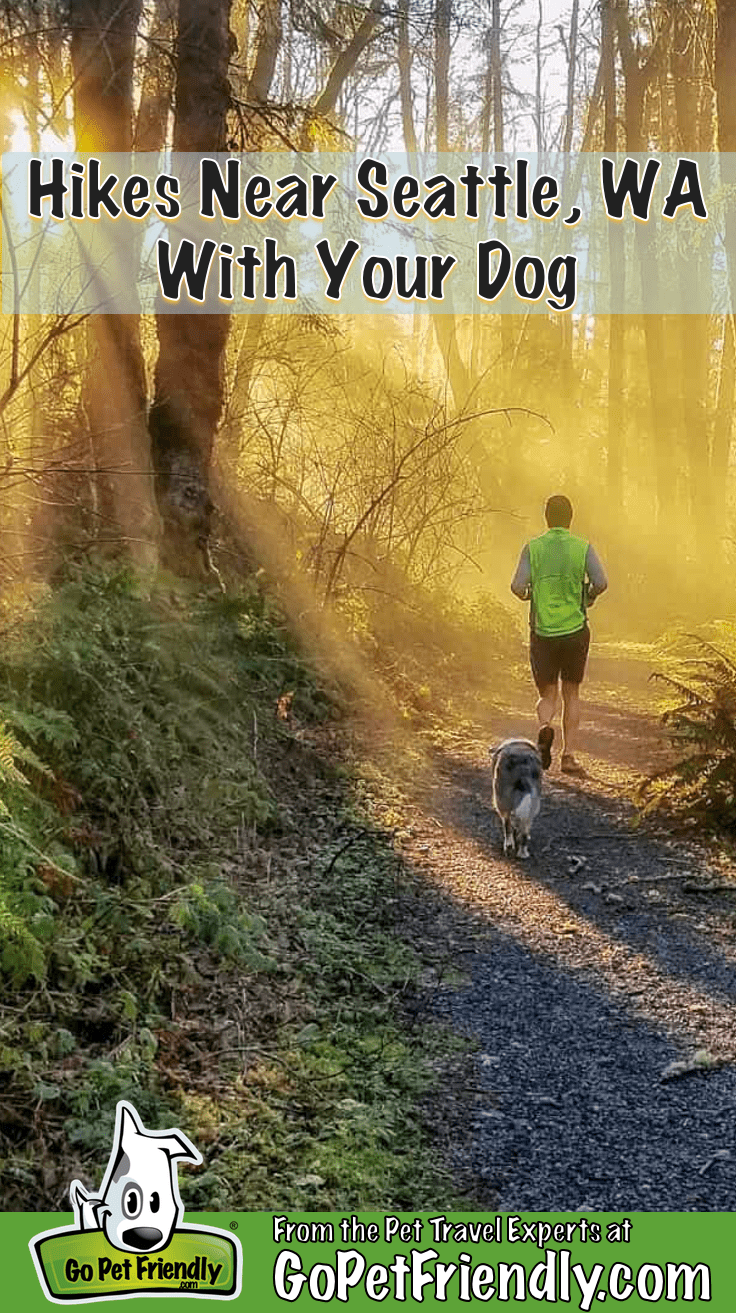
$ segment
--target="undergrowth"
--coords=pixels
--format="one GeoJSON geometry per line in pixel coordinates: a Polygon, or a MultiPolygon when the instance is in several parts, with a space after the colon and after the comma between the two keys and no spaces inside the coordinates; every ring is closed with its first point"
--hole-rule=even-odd
{"type": "Polygon", "coordinates": [[[87,572],[68,579],[26,624],[4,633],[0,664],[0,966],[4,987],[0,1016],[0,1171],[5,1209],[68,1209],[67,1189],[74,1175],[97,1188],[109,1153],[116,1100],[130,1098],[149,1127],[180,1125],[204,1153],[206,1167],[182,1176],[182,1195],[190,1209],[417,1208],[448,1200],[448,1181],[428,1150],[417,1111],[439,1043],[430,1025],[406,1027],[399,1004],[418,971],[417,957],[397,932],[396,913],[407,878],[386,835],[362,813],[332,752],[332,695],[296,647],[280,617],[255,584],[236,599],[207,600],[168,590],[145,598],[131,575],[87,572]]]}
{"type": "Polygon", "coordinates": [[[457,589],[411,587],[396,593],[346,594],[341,603],[342,612],[390,686],[406,720],[443,723],[460,715],[470,699],[486,698],[497,674],[501,685],[508,679],[509,665],[518,661],[519,645],[518,623],[512,611],[487,591],[465,598],[457,589]]]}
{"type": "Polygon", "coordinates": [[[736,827],[736,628],[722,622],[717,626],[713,641],[697,635],[671,640],[663,648],[664,668],[653,677],[663,688],[669,704],[661,716],[676,754],[676,760],[647,780],[641,789],[645,810],[664,809],[679,815],[691,825],[733,831],[736,827]]]}

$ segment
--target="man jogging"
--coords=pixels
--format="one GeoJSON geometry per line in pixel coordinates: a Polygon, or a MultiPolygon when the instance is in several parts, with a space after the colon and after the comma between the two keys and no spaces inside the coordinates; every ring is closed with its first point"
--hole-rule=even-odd
{"type": "Polygon", "coordinates": [[[584,676],[590,639],[585,609],[607,588],[607,578],[595,551],[587,541],[569,533],[573,512],[571,503],[563,494],[549,497],[544,510],[548,531],[532,540],[523,548],[511,586],[512,593],[523,600],[530,600],[530,656],[532,672],[539,694],[536,710],[540,725],[538,743],[544,769],[550,766],[554,730],[551,723],[559,707],[559,681],[561,685],[563,714],[561,771],[581,777],[586,773],[574,756],[579,725],[579,688],[584,676]]]}

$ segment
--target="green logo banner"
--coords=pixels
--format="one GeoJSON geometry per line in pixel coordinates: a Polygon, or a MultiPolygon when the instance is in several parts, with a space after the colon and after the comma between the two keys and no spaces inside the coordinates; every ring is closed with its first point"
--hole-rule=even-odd
{"type": "Polygon", "coordinates": [[[220,1298],[257,1313],[273,1313],[290,1305],[309,1311],[326,1304],[360,1313],[377,1307],[465,1309],[484,1305],[593,1311],[610,1306],[638,1310],[652,1307],[707,1307],[710,1313],[730,1313],[736,1306],[736,1214],[629,1213],[525,1214],[438,1213],[426,1214],[193,1214],[188,1227],[177,1227],[165,1249],[144,1255],[126,1253],[110,1245],[103,1232],[72,1232],[70,1214],[0,1214],[0,1251],[3,1256],[3,1306],[24,1313],[43,1313],[49,1305],[126,1299],[144,1309],[151,1297],[167,1299],[166,1308],[191,1309],[191,1299],[220,1298]],[[242,1248],[242,1289],[232,1288],[242,1248]]]}

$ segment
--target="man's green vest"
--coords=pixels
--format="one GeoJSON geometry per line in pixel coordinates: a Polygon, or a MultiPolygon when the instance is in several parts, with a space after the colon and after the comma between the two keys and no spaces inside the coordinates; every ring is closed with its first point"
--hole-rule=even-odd
{"type": "Polygon", "coordinates": [[[532,601],[532,628],[541,636],[561,636],[579,631],[585,626],[584,590],[588,542],[572,535],[568,529],[557,527],[529,542],[532,601]]]}

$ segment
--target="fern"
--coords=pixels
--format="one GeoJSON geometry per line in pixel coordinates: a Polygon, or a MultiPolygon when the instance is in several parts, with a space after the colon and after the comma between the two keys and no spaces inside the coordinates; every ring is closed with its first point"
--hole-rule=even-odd
{"type": "Polygon", "coordinates": [[[15,784],[27,785],[28,781],[16,764],[16,758],[20,755],[21,747],[14,735],[0,722],[0,785],[15,784]]]}
{"type": "Polygon", "coordinates": [[[682,638],[675,654],[676,669],[672,672],[657,672],[652,678],[663,684],[673,696],[673,704],[662,713],[662,721],[678,754],[677,760],[651,775],[641,788],[641,798],[646,810],[664,806],[677,810],[698,824],[716,824],[725,828],[736,828],[736,658],[728,648],[736,641],[732,632],[724,627],[725,646],[695,635],[686,635],[687,641],[695,647],[696,657],[682,654],[682,638]]]}
{"type": "Polygon", "coordinates": [[[43,979],[45,972],[45,957],[41,943],[31,932],[25,922],[24,918],[7,905],[5,896],[0,890],[0,967],[5,975],[16,985],[23,984],[30,976],[39,981],[43,979]]]}
{"type": "Polygon", "coordinates": [[[22,709],[16,705],[0,702],[0,718],[14,727],[32,741],[37,742],[40,738],[55,748],[64,748],[77,745],[79,740],[78,732],[71,717],[64,711],[57,708],[35,706],[32,710],[22,709]]]}

